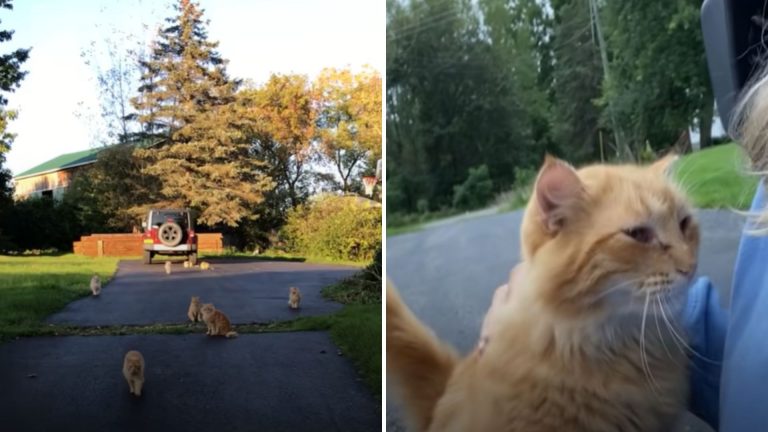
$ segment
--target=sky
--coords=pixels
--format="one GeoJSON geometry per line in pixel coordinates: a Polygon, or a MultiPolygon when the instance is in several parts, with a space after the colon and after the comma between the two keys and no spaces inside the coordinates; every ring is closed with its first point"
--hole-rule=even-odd
{"type": "MultiPolygon", "coordinates": [[[[94,42],[99,49],[106,39],[127,40],[126,34],[148,45],[165,18],[174,15],[171,5],[177,0],[91,0],[87,1],[35,0],[15,0],[12,11],[0,10],[0,29],[15,30],[13,40],[0,44],[0,54],[32,46],[30,57],[22,66],[28,73],[17,92],[8,95],[10,109],[18,109],[19,117],[8,127],[17,137],[7,157],[7,166],[15,175],[61,154],[87,149],[101,144],[96,140],[98,125],[98,92],[94,69],[86,64],[80,54],[94,42]]],[[[229,61],[228,72],[230,76],[262,83],[273,73],[298,73],[314,77],[325,67],[347,67],[357,70],[367,64],[383,74],[385,57],[385,2],[380,0],[199,0],[205,19],[209,19],[208,39],[220,42],[218,52],[229,61]]],[[[106,67],[106,59],[98,56],[96,60],[106,67]]]]}

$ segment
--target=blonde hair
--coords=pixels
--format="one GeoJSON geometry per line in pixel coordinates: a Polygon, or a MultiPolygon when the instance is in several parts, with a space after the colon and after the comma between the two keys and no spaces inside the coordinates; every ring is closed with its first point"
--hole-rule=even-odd
{"type": "MultiPolygon", "coordinates": [[[[748,157],[750,165],[748,169],[752,174],[764,176],[768,173],[768,62],[762,68],[746,86],[734,108],[729,125],[729,134],[740,143],[748,157]]],[[[755,235],[768,235],[768,205],[759,210],[744,213],[748,218],[749,226],[746,232],[755,235]]],[[[764,185],[766,180],[763,178],[764,185]]]]}

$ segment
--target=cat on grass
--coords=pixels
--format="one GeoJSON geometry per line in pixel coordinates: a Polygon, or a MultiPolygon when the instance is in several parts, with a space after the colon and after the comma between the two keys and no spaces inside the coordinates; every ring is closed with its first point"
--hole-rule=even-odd
{"type": "Polygon", "coordinates": [[[301,294],[298,288],[294,287],[290,287],[289,292],[289,297],[288,304],[291,309],[298,309],[299,307],[300,302],[301,298],[301,294]]]}
{"type": "Polygon", "coordinates": [[[521,225],[521,251],[527,269],[522,281],[514,285],[507,303],[500,309],[496,328],[486,345],[461,359],[414,316],[391,285],[387,290],[387,365],[414,431],[490,431],[560,432],[671,431],[685,407],[688,392],[686,362],[683,333],[679,326],[686,290],[696,267],[700,232],[688,200],[665,175],[674,158],[667,157],[649,166],[625,165],[621,166],[595,165],[576,170],[564,162],[548,156],[541,168],[521,225]]]}
{"type": "Polygon", "coordinates": [[[94,274],[91,279],[90,283],[90,287],[93,296],[97,296],[100,295],[102,288],[101,280],[98,274],[94,274]]]}
{"type": "Polygon", "coordinates": [[[238,335],[232,328],[231,324],[227,316],[219,310],[216,310],[213,304],[208,303],[202,306],[201,311],[203,320],[207,326],[207,330],[206,334],[212,336],[224,336],[228,338],[237,337],[238,335]]]}
{"type": "Polygon", "coordinates": [[[188,310],[188,318],[193,322],[201,322],[203,321],[202,317],[200,297],[194,295],[191,299],[190,304],[188,310]]]}
{"type": "Polygon", "coordinates": [[[141,396],[141,392],[145,381],[144,375],[145,371],[145,364],[144,359],[141,353],[134,350],[132,350],[127,352],[124,358],[123,369],[123,374],[128,384],[130,393],[136,396],[141,396]]]}

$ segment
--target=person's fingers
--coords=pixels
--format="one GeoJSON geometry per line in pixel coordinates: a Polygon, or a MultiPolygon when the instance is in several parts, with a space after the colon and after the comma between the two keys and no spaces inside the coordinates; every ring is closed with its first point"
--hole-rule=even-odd
{"type": "Polygon", "coordinates": [[[525,275],[527,271],[527,265],[525,262],[521,262],[514,267],[510,273],[509,288],[510,291],[514,289],[521,284],[524,279],[525,275]]]}
{"type": "Polygon", "coordinates": [[[508,300],[509,288],[509,284],[503,284],[496,289],[493,296],[491,305],[489,311],[493,310],[503,304],[508,300]]]}
{"type": "Polygon", "coordinates": [[[508,285],[504,284],[496,289],[494,293],[491,305],[484,318],[481,330],[481,343],[483,343],[483,339],[487,339],[493,331],[494,324],[497,311],[503,306],[507,299],[508,285]]]}
{"type": "Polygon", "coordinates": [[[510,294],[515,287],[519,287],[525,277],[526,267],[524,263],[520,263],[513,268],[510,274],[509,283],[501,285],[495,290],[490,307],[484,318],[481,330],[480,340],[478,342],[478,351],[481,352],[488,343],[495,330],[496,323],[498,319],[499,310],[509,301],[510,294]]]}

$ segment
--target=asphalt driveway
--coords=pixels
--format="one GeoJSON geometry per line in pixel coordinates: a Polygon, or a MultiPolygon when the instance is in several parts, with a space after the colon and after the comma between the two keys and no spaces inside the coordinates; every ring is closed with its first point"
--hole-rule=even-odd
{"type": "Polygon", "coordinates": [[[296,332],[291,333],[244,335],[232,340],[195,335],[48,337],[24,339],[0,345],[0,380],[4,388],[0,395],[0,429],[10,431],[180,431],[366,431],[379,430],[381,422],[381,406],[364,386],[353,369],[324,332],[296,332]],[[131,395],[121,372],[123,356],[129,349],[138,349],[144,354],[147,369],[144,393],[139,400],[131,395]]]}
{"type": "Polygon", "coordinates": [[[198,268],[184,269],[180,262],[174,263],[171,275],[166,275],[162,263],[145,265],[137,261],[121,261],[115,278],[105,286],[100,296],[84,298],[69,304],[61,311],[48,318],[47,323],[87,326],[166,324],[189,322],[186,315],[191,296],[200,296],[202,301],[212,303],[227,315],[234,324],[259,323],[291,319],[300,316],[330,314],[341,308],[340,304],[326,300],[321,295],[321,289],[353,274],[358,269],[353,267],[324,265],[288,262],[231,260],[213,262],[214,270],[202,271],[198,268]],[[301,308],[296,312],[287,307],[288,291],[291,286],[299,287],[302,294],[301,308]]]}

